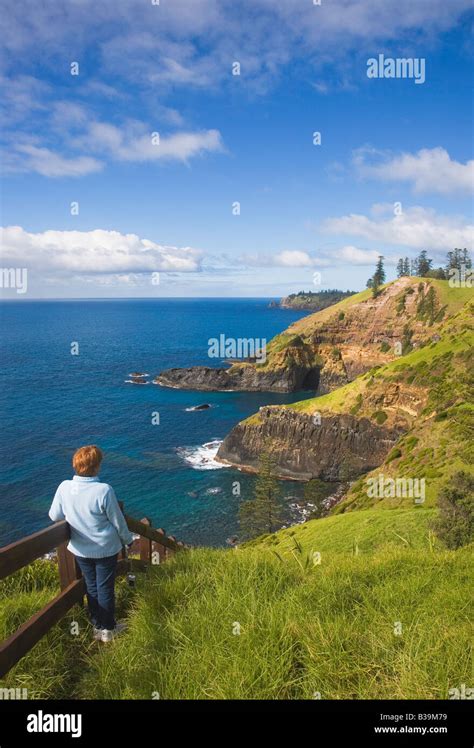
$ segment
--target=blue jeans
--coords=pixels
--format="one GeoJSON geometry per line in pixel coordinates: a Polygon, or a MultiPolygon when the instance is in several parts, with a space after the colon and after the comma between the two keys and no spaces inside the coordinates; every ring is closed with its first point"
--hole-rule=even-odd
{"type": "Polygon", "coordinates": [[[117,559],[117,554],[97,559],[74,556],[82,573],[85,582],[89,614],[92,623],[96,628],[112,630],[115,626],[115,599],[114,588],[117,559]]]}

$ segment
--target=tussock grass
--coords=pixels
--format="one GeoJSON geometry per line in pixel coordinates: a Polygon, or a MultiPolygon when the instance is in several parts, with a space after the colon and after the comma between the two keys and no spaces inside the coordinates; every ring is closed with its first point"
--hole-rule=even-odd
{"type": "MultiPolygon", "coordinates": [[[[435,511],[421,508],[359,511],[315,520],[265,537],[234,550],[199,549],[178,553],[174,559],[137,576],[137,588],[132,590],[121,580],[118,584],[119,613],[128,620],[128,631],[108,646],[93,642],[84,612],[77,606],[0,683],[3,688],[28,687],[28,698],[161,699],[307,699],[379,699],[448,698],[449,688],[472,683],[472,547],[446,552],[430,536],[429,523],[435,511]],[[70,635],[70,620],[79,621],[79,636],[70,635]],[[315,564],[314,550],[322,554],[315,564]]],[[[53,563],[38,562],[0,585],[0,636],[6,636],[57,592],[57,571],[53,563]]]]}
{"type": "Polygon", "coordinates": [[[471,681],[471,612],[468,593],[472,553],[467,551],[428,553],[419,550],[381,549],[369,557],[330,554],[317,566],[307,559],[280,559],[269,551],[254,547],[235,551],[198,550],[185,553],[160,568],[149,578],[143,595],[137,596],[128,634],[95,657],[80,687],[82,696],[90,698],[151,698],[158,693],[162,699],[311,699],[318,693],[326,699],[413,698],[447,698],[449,688],[471,681]],[[402,635],[395,635],[395,623],[402,623],[402,635]],[[240,636],[234,633],[240,624],[240,636]]]}
{"type": "Polygon", "coordinates": [[[284,555],[293,555],[298,545],[304,553],[316,552],[347,555],[370,554],[382,546],[386,548],[398,549],[409,548],[429,551],[440,546],[430,529],[431,524],[437,514],[436,510],[419,506],[415,508],[392,509],[381,512],[378,508],[356,511],[341,515],[333,515],[317,520],[290,527],[246,544],[266,547],[284,555]]]}

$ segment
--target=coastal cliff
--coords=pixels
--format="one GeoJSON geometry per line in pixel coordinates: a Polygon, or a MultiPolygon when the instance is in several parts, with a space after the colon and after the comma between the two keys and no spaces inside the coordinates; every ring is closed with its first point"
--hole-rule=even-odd
{"type": "Polygon", "coordinates": [[[182,389],[293,392],[307,389],[323,395],[353,380],[376,366],[384,365],[415,348],[434,339],[440,326],[457,305],[448,298],[445,281],[403,277],[383,287],[374,299],[370,289],[348,297],[336,304],[301,319],[271,340],[267,346],[265,362],[237,362],[228,367],[213,368],[202,366],[162,371],[155,379],[156,384],[182,389]]]}
{"type": "MultiPolygon", "coordinates": [[[[469,302],[440,327],[437,339],[382,367],[376,367],[331,393],[284,406],[263,406],[256,414],[236,425],[222,442],[216,459],[244,470],[257,471],[261,453],[271,453],[279,477],[306,481],[315,478],[331,481],[352,481],[360,475],[337,510],[371,506],[364,483],[365,474],[374,475],[380,470],[388,477],[402,475],[426,477],[428,500],[434,500],[439,482],[446,479],[456,468],[468,469],[470,460],[469,436],[474,420],[472,401],[473,338],[472,321],[474,306],[469,302]]],[[[404,500],[398,497],[384,502],[399,505],[404,500]]]]}
{"type": "Polygon", "coordinates": [[[261,408],[257,416],[237,425],[225,439],[218,452],[217,459],[253,471],[258,471],[259,456],[269,448],[276,465],[275,470],[280,477],[298,480],[307,480],[318,478],[328,481],[346,480],[368,471],[380,464],[403,432],[398,427],[385,428],[374,423],[368,418],[357,418],[351,415],[327,414],[320,424],[311,415],[280,406],[266,406],[261,408]]]}

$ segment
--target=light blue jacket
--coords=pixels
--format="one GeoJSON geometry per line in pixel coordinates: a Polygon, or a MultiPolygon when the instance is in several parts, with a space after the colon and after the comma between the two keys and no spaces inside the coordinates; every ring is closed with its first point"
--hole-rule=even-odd
{"type": "Polygon", "coordinates": [[[67,548],[75,555],[88,558],[103,558],[118,553],[123,546],[132,542],[133,536],[128,529],[124,516],[119,506],[113,489],[110,485],[100,482],[98,477],[84,477],[75,475],[72,480],[65,480],[59,485],[49,511],[49,516],[53,521],[66,520],[71,528],[71,537],[67,548]]]}

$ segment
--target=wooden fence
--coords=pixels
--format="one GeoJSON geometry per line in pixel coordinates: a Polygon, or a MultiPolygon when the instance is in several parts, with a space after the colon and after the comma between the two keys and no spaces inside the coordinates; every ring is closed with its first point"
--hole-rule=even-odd
{"type": "MultiPolygon", "coordinates": [[[[53,525],[0,549],[0,579],[5,578],[49,552],[57,550],[60,593],[49,603],[35,614],[7,639],[0,643],[0,679],[76,604],[82,604],[85,592],[84,582],[73,554],[66,549],[70,536],[70,527],[66,521],[59,521],[53,525]]],[[[131,553],[137,552],[140,558],[129,558],[124,548],[120,554],[117,569],[117,577],[132,571],[144,571],[154,561],[162,562],[178,551],[188,547],[171,536],[167,536],[164,530],[152,528],[150,519],[146,518],[139,521],[125,514],[125,519],[131,532],[140,536],[131,548],[131,553]]]]}

